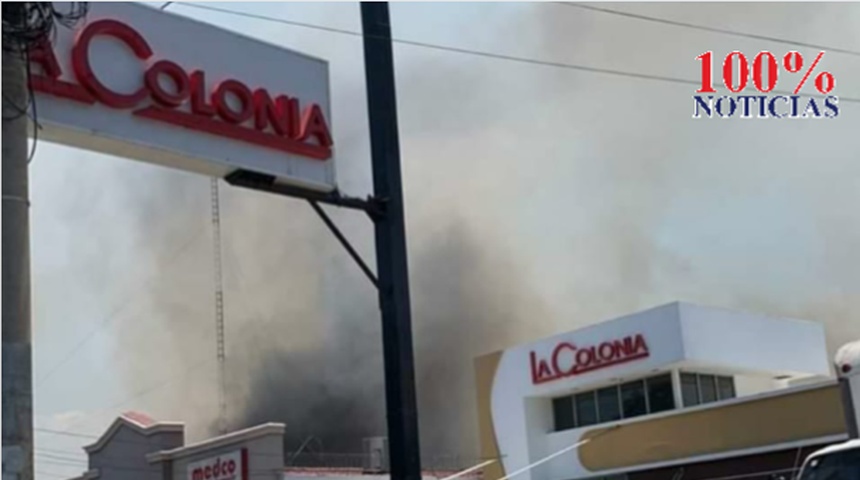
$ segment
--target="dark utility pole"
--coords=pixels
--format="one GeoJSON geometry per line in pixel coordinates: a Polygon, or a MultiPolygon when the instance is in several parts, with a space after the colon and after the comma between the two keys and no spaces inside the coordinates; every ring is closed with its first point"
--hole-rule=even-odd
{"type": "Polygon", "coordinates": [[[25,9],[26,3],[6,3],[2,5],[4,40],[2,60],[2,308],[2,480],[33,480],[32,360],[31,335],[28,158],[27,144],[28,98],[26,71],[22,51],[6,44],[6,27],[17,27],[22,30],[26,23],[25,9]]]}
{"type": "Polygon", "coordinates": [[[421,473],[411,325],[411,315],[403,198],[401,176],[394,70],[388,3],[384,2],[362,2],[361,7],[371,147],[374,194],[383,210],[375,219],[376,252],[383,339],[387,417],[391,475],[392,480],[421,480],[421,473]]]}

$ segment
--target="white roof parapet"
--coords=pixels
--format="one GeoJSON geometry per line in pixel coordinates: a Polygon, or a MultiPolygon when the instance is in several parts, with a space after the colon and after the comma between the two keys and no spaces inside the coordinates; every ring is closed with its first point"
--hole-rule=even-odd
{"type": "Polygon", "coordinates": [[[284,435],[286,427],[283,423],[267,423],[216,437],[193,444],[169,450],[165,450],[148,454],[145,459],[150,463],[154,463],[166,460],[187,457],[204,451],[221,447],[236,443],[244,442],[252,439],[270,435],[284,435]]]}
{"type": "Polygon", "coordinates": [[[157,421],[145,415],[138,412],[125,412],[114,420],[114,421],[105,432],[95,443],[82,447],[89,455],[104,448],[112,437],[122,426],[126,426],[146,436],[152,435],[165,432],[184,432],[184,423],[180,422],[169,422],[157,421]]]}

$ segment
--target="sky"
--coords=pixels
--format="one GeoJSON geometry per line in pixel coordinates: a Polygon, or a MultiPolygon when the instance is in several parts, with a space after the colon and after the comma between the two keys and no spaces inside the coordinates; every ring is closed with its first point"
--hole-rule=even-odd
{"type": "MultiPolygon", "coordinates": [[[[691,120],[693,86],[555,68],[400,44],[394,47],[419,365],[461,328],[471,345],[444,365],[459,385],[451,410],[468,410],[469,356],[675,300],[824,321],[831,350],[845,339],[860,337],[860,255],[858,103],[843,103],[839,118],[831,120],[691,120]]],[[[37,471],[46,479],[83,470],[79,446],[93,442],[117,413],[135,408],[169,420],[186,420],[197,437],[213,412],[214,367],[208,179],[42,142],[31,167],[37,471]],[[177,382],[195,386],[198,396],[176,387],[177,382]]],[[[373,291],[305,205],[227,188],[223,190],[228,340],[240,364],[263,361],[244,357],[270,324],[240,320],[249,317],[268,319],[288,309],[307,335],[281,339],[283,350],[332,343],[350,310],[373,312],[373,291]]],[[[788,45],[662,25],[555,4],[392,4],[394,38],[515,56],[683,78],[696,78],[700,52],[790,50],[788,45]]],[[[330,60],[334,124],[340,185],[343,192],[362,196],[371,190],[361,38],[229,15],[174,3],[170,11],[330,60]]],[[[651,4],[611,4],[619,10],[860,51],[860,4],[651,4]]],[[[218,7],[355,31],[361,30],[357,3],[219,3],[218,7]]],[[[838,95],[860,99],[860,57],[830,52],[819,65],[836,75],[838,95]]],[[[372,260],[372,229],[360,215],[332,213],[361,251],[372,260]]],[[[254,383],[237,373],[232,387],[241,399],[254,383]]],[[[445,443],[448,434],[428,429],[428,445],[445,443]]],[[[357,326],[363,338],[378,338],[378,331],[357,326]]],[[[426,394],[428,409],[445,400],[426,394]]],[[[419,377],[419,387],[434,384],[433,378],[419,377]]],[[[372,371],[379,354],[360,371],[372,371]]],[[[439,414],[447,423],[461,418],[439,414]]]]}

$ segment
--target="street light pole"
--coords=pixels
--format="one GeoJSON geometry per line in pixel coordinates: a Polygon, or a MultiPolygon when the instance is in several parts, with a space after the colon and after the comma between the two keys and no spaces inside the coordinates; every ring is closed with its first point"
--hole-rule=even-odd
{"type": "Polygon", "coordinates": [[[362,2],[361,7],[374,191],[374,195],[384,211],[375,217],[376,254],[384,356],[386,403],[391,475],[392,480],[421,480],[417,407],[415,387],[404,207],[401,176],[394,68],[388,2],[362,2]]]}

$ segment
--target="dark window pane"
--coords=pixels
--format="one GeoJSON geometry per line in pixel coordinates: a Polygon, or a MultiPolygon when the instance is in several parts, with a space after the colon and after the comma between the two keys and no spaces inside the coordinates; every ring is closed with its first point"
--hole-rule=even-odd
{"type": "Polygon", "coordinates": [[[717,377],[717,382],[719,398],[721,400],[735,398],[736,395],[734,385],[733,377],[717,377]]]}
{"type": "Polygon", "coordinates": [[[674,399],[674,395],[670,373],[647,379],[648,399],[648,405],[651,413],[661,412],[675,408],[674,399]]]}
{"type": "Polygon", "coordinates": [[[595,394],[594,391],[575,395],[575,402],[577,422],[577,427],[580,427],[594,424],[598,422],[596,406],[595,394]]]}
{"type": "Polygon", "coordinates": [[[699,375],[699,380],[701,399],[701,403],[707,403],[717,401],[717,393],[715,379],[714,375],[699,375]]]}
{"type": "Polygon", "coordinates": [[[556,431],[575,428],[573,404],[571,396],[567,396],[553,399],[554,426],[556,431]]]}
{"type": "Polygon", "coordinates": [[[647,410],[644,385],[644,382],[640,380],[621,385],[621,394],[624,419],[646,414],[647,410]]]}
{"type": "Polygon", "coordinates": [[[600,422],[607,422],[617,420],[621,418],[618,387],[613,386],[613,387],[604,388],[597,391],[598,408],[599,418],[600,422]]]}
{"type": "Polygon", "coordinates": [[[694,406],[699,404],[700,402],[698,390],[697,377],[695,374],[687,373],[681,373],[681,387],[684,406],[694,406]]]}

